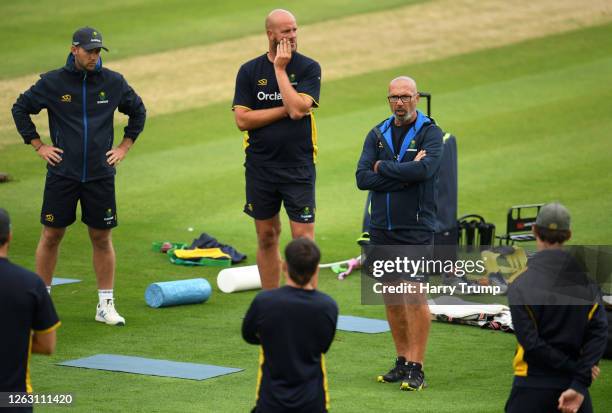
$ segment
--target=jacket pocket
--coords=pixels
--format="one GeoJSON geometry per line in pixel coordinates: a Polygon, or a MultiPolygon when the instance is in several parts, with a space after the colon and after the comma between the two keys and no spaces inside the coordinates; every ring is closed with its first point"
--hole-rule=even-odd
{"type": "Polygon", "coordinates": [[[58,148],[63,149],[63,144],[62,139],[63,137],[60,131],[59,127],[56,126],[54,131],[54,135],[52,141],[54,142],[54,146],[58,148]]]}
{"type": "Polygon", "coordinates": [[[383,192],[379,192],[373,191],[371,201],[371,226],[382,228],[387,228],[387,193],[383,192]]]}
{"type": "Polygon", "coordinates": [[[397,227],[414,226],[419,224],[420,218],[420,198],[419,194],[420,190],[420,186],[416,187],[408,187],[405,191],[390,193],[391,200],[390,203],[390,213],[393,227],[397,227]]]}

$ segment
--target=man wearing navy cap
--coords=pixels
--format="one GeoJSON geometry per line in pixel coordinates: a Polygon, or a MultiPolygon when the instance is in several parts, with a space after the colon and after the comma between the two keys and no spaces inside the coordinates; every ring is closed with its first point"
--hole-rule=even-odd
{"type": "Polygon", "coordinates": [[[605,351],[608,328],[599,288],[589,280],[581,263],[562,247],[571,236],[569,211],[557,202],[544,205],[539,211],[533,230],[536,237],[537,251],[528,261],[527,269],[509,286],[508,297],[513,325],[518,343],[513,362],[514,378],[512,389],[505,408],[506,413],[538,413],[542,412],[589,413],[593,411],[589,391],[592,380],[600,373],[597,364],[605,351]]]}
{"type": "Polygon", "coordinates": [[[36,252],[36,270],[45,282],[49,291],[58,257],[59,246],[67,227],[76,220],[76,206],[79,201],[81,208],[81,221],[87,225],[93,248],[93,264],[99,291],[99,302],[94,320],[111,325],[125,325],[125,319],[118,314],[114,306],[113,290],[115,267],[115,256],[110,230],[117,225],[117,214],[115,202],[115,179],[116,167],[123,159],[144,127],[146,111],[141,99],[128,84],[121,74],[102,67],[101,50],[106,50],[101,32],[86,26],[73,33],[71,50],[64,67],[43,74],[36,84],[19,96],[12,109],[15,124],[25,143],[30,144],[48,166],[41,213],[42,233],[36,252]],[[50,144],[43,143],[29,115],[38,113],[43,109],[48,109],[50,144]],[[130,117],[121,143],[114,147],[113,117],[116,109],[130,117]]]}

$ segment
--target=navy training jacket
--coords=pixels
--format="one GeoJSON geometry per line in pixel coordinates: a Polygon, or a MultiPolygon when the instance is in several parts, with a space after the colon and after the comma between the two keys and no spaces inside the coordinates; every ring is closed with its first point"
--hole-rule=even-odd
{"type": "Polygon", "coordinates": [[[399,159],[396,159],[393,143],[391,123],[395,117],[392,116],[373,128],[366,137],[356,173],[357,185],[359,189],[372,191],[371,212],[371,227],[388,230],[401,229],[411,229],[434,232],[436,228],[437,192],[436,183],[442,155],[443,133],[432,119],[417,111],[417,120],[403,138],[399,159]],[[426,150],[426,157],[417,162],[412,160],[421,149],[426,150]],[[373,170],[374,163],[380,160],[377,174],[373,170]]]}
{"type": "Polygon", "coordinates": [[[53,145],[63,150],[62,161],[55,166],[47,165],[49,172],[71,179],[85,182],[115,175],[115,168],[108,164],[106,154],[113,146],[114,136],[113,117],[116,109],[130,117],[123,135],[135,141],[145,126],[146,110],[141,99],[128,84],[121,74],[102,67],[101,58],[93,71],[80,71],[75,68],[74,57],[70,54],[64,67],[42,74],[40,79],[28,90],[19,96],[12,109],[12,113],[17,128],[26,145],[40,136],[30,118],[30,114],[37,114],[43,109],[47,109],[49,121],[49,131],[53,145]]]}

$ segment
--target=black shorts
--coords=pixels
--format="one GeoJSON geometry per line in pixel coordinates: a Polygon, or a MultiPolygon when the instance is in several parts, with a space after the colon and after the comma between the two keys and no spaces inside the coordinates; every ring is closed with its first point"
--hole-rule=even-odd
{"type": "MultiPolygon", "coordinates": [[[[536,388],[513,386],[505,407],[505,413],[558,413],[558,400],[561,394],[566,389],[556,389],[536,388]]],[[[584,400],[578,413],[593,413],[592,404],[588,390],[585,395],[584,400]]]]}
{"type": "Polygon", "coordinates": [[[279,213],[282,202],[290,220],[299,223],[314,223],[315,219],[316,206],[315,199],[315,184],[316,178],[314,173],[309,179],[301,179],[297,182],[275,182],[261,177],[247,171],[245,175],[246,181],[246,202],[244,208],[245,213],[255,219],[260,220],[264,220],[272,218],[279,213]]]}
{"type": "Polygon", "coordinates": [[[117,215],[116,208],[114,176],[84,183],[53,174],[48,173],[46,178],[41,215],[41,223],[46,226],[61,228],[71,225],[76,219],[76,210],[77,202],[80,201],[81,209],[81,221],[90,227],[98,229],[109,229],[117,226],[117,215]]]}
{"type": "Polygon", "coordinates": [[[387,230],[376,228],[370,228],[370,243],[374,245],[428,245],[433,247],[434,241],[434,232],[418,230],[401,229],[399,230],[387,230]]]}

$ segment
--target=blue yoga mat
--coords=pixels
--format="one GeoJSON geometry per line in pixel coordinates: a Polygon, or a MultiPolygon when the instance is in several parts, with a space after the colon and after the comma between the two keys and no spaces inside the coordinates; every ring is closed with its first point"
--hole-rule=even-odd
{"type": "Polygon", "coordinates": [[[98,354],[93,356],[59,363],[57,364],[63,366],[86,368],[100,370],[131,373],[137,374],[197,380],[204,380],[210,378],[238,372],[244,369],[233,368],[203,364],[179,362],[172,361],[120,355],[104,354],[98,354]]]}
{"type": "Polygon", "coordinates": [[[58,277],[54,277],[51,285],[54,286],[66,284],[77,283],[82,281],[78,279],[64,278],[58,277]]]}
{"type": "Polygon", "coordinates": [[[153,283],[148,286],[145,292],[145,302],[151,307],[155,308],[186,304],[203,303],[211,296],[212,289],[208,281],[202,278],[193,279],[174,281],[153,283]]]}
{"type": "Polygon", "coordinates": [[[370,333],[370,334],[390,331],[389,323],[385,320],[375,319],[361,317],[340,315],[338,319],[337,328],[339,330],[353,332],[370,333]]]}

